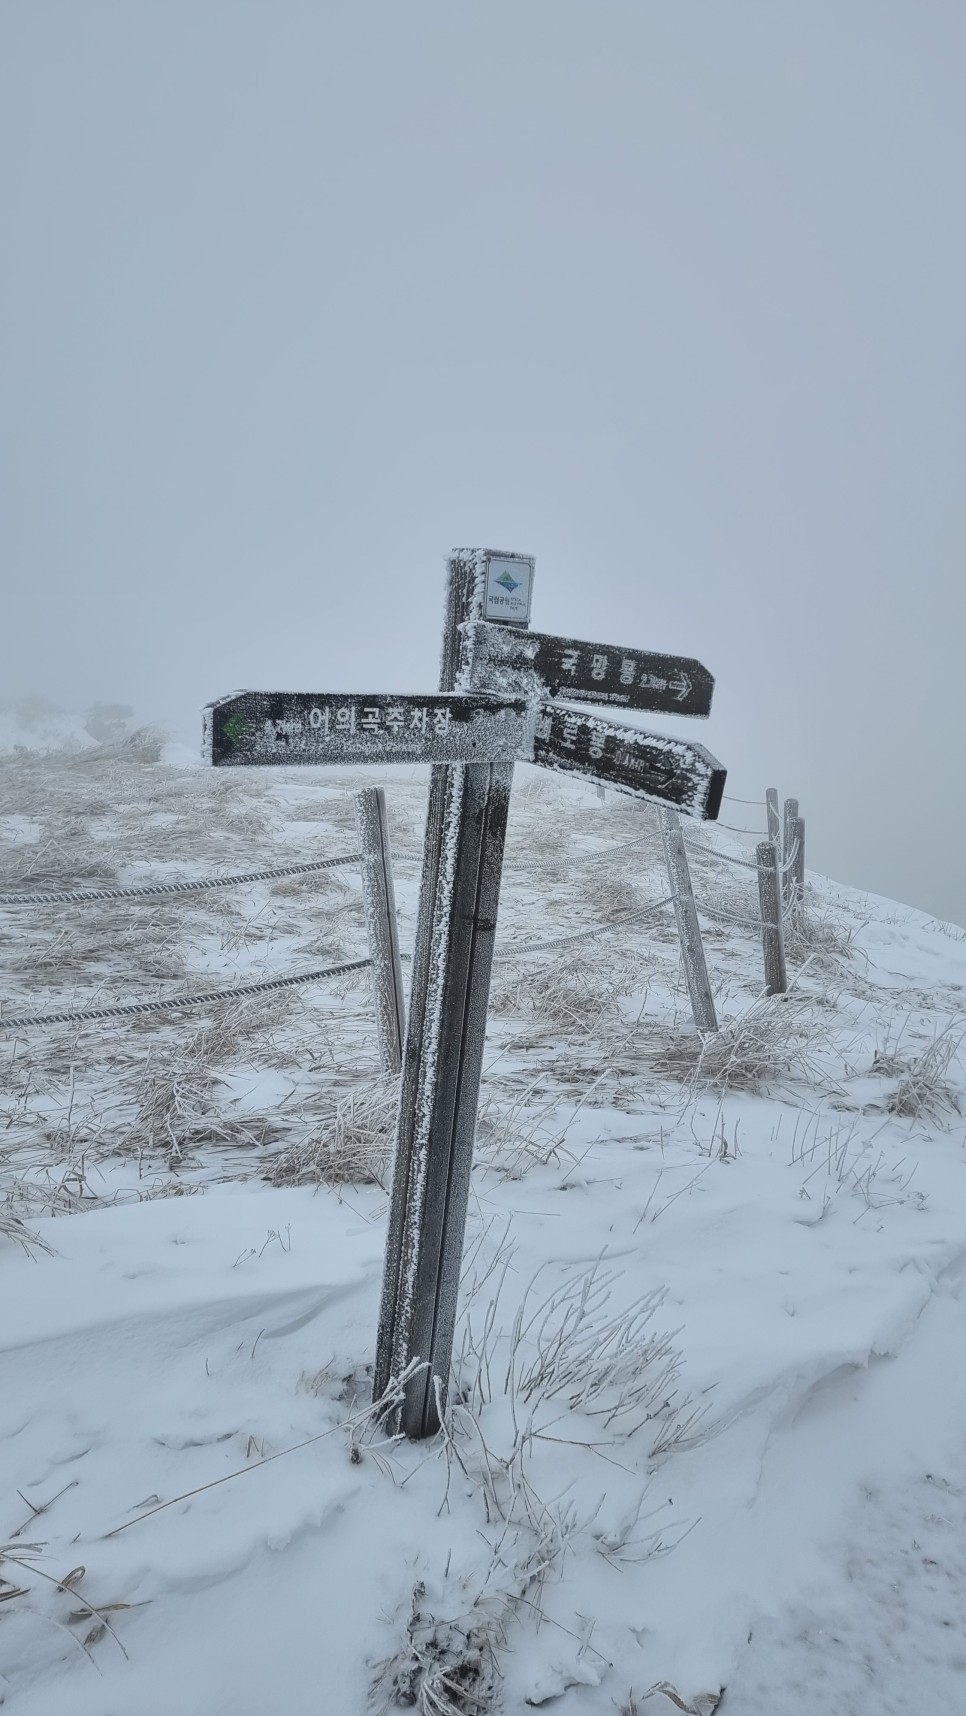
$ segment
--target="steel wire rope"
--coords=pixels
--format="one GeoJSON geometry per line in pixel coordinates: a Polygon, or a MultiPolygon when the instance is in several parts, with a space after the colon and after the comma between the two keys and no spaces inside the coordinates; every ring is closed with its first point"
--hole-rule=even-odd
{"type": "MultiPolygon", "coordinates": [[[[632,840],[568,858],[540,858],[532,860],[506,860],[502,867],[504,872],[512,871],[518,873],[541,869],[554,869],[584,865],[603,860],[627,851],[658,840],[659,834],[655,829],[632,840]]],[[[405,862],[420,862],[422,854],[413,852],[399,851],[392,854],[394,860],[405,862]]]]}
{"type": "MultiPolygon", "coordinates": [[[[686,843],[691,850],[705,853],[722,861],[733,865],[758,871],[760,867],[757,860],[744,859],[724,852],[692,837],[686,837],[686,843]]],[[[780,872],[783,876],[791,869],[797,858],[800,848],[800,841],[796,839],[789,854],[780,867],[780,872]]]]}
{"type": "Polygon", "coordinates": [[[227,876],[139,887],[98,890],[77,890],[28,894],[0,893],[0,907],[43,904],[80,904],[146,897],[156,897],[211,890],[320,871],[328,868],[361,862],[362,854],[354,853],[309,863],[227,876]]]}
{"type": "Polygon", "coordinates": [[[789,854],[780,867],[781,874],[786,874],[794,865],[799,853],[801,842],[796,838],[789,854]]]}
{"type": "Polygon", "coordinates": [[[591,852],[577,855],[571,858],[551,859],[542,858],[528,861],[517,860],[506,862],[503,867],[505,871],[526,872],[533,870],[581,866],[604,860],[651,842],[656,842],[659,836],[656,830],[635,839],[591,852]]]}
{"type": "Polygon", "coordinates": [[[262,980],[252,984],[236,985],[220,989],[173,997],[163,997],[147,1002],[120,1004],[111,1007],[46,1014],[26,1015],[9,1019],[0,1017],[0,1031],[10,1031],[35,1026],[96,1023],[111,1018],[144,1015],[156,1012],[171,1011],[283,989],[367,968],[373,962],[368,958],[343,963],[334,967],[262,980]]]}
{"type": "Polygon", "coordinates": [[[695,902],[697,909],[707,915],[721,919],[722,921],[748,925],[759,929],[764,928],[778,928],[776,924],[762,920],[760,916],[750,916],[734,913],[711,905],[696,898],[695,902]]]}
{"type": "Polygon", "coordinates": [[[723,852],[705,843],[686,837],[686,844],[691,851],[703,852],[722,861],[738,866],[758,871],[759,867],[757,860],[744,859],[723,852]]]}
{"type": "Polygon", "coordinates": [[[673,902],[672,895],[641,909],[587,929],[536,942],[520,943],[511,946],[505,943],[496,945],[493,955],[494,962],[507,962],[531,953],[543,951],[567,944],[586,940],[651,916],[673,902]]]}

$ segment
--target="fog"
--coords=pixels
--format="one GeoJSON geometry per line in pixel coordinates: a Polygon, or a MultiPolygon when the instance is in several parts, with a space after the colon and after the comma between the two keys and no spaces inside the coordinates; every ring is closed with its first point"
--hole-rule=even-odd
{"type": "Polygon", "coordinates": [[[68,707],[113,700],[195,737],[202,703],[238,687],[416,690],[435,686],[445,555],[454,544],[489,545],[536,555],[533,622],[537,629],[698,656],[718,678],[712,720],[686,726],[727,764],[731,794],[756,799],[769,783],[801,799],[813,867],[966,923],[960,655],[964,636],[964,62],[966,11],[958,0],[663,1],[247,0],[7,0],[0,14],[3,662],[0,700],[39,692],[68,707]]]}

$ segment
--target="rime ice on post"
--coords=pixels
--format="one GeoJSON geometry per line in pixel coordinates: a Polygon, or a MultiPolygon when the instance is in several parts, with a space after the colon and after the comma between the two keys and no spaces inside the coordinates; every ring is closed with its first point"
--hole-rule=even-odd
{"type": "MultiPolygon", "coordinates": [[[[408,1382],[400,1415],[401,1428],[412,1438],[434,1433],[448,1382],[476,1121],[490,979],[513,763],[497,760],[432,770],[396,1147],[390,1216],[374,1380],[376,1398],[416,1359],[425,1367],[408,1382]]],[[[441,692],[476,690],[475,642],[470,622],[504,612],[506,625],[527,625],[534,565],[530,558],[473,550],[455,554],[449,563],[440,682],[441,692]]]]}
{"type": "Polygon", "coordinates": [[[768,837],[775,845],[780,845],[781,837],[781,827],[778,792],[777,788],[767,788],[765,797],[768,837]]]}
{"type": "Polygon", "coordinates": [[[777,850],[769,840],[758,844],[756,851],[762,931],[765,989],[767,995],[784,994],[787,990],[787,972],[784,948],[783,921],[783,898],[777,850]]]}
{"type": "Polygon", "coordinates": [[[385,795],[383,788],[371,787],[356,793],[356,814],[362,852],[361,878],[372,969],[373,997],[381,1064],[385,1072],[392,1074],[400,1072],[404,1034],[405,1010],[385,795]]]}
{"type": "Polygon", "coordinates": [[[681,950],[682,960],[695,1026],[700,1033],[716,1033],[718,1029],[716,1013],[708,975],[683,834],[677,814],[670,808],[662,808],[658,813],[681,950]]]}
{"type": "Polygon", "coordinates": [[[391,1427],[420,1438],[436,1431],[449,1377],[513,760],[530,760],[707,820],[717,817],[726,775],[721,765],[703,747],[583,713],[558,698],[621,709],[659,709],[699,716],[709,712],[714,680],[697,661],[527,632],[534,569],[531,557],[473,549],[455,552],[449,562],[439,693],[424,695],[242,692],[214,703],[205,711],[205,749],[213,766],[420,762],[432,765],[374,1379],[374,1395],[381,1399],[394,1379],[405,1378],[391,1427]]]}

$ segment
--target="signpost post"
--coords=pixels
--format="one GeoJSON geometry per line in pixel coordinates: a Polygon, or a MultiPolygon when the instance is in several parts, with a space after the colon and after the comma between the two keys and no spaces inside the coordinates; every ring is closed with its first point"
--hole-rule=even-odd
{"type": "Polygon", "coordinates": [[[373,1387],[378,1399],[395,1376],[408,1375],[397,1427],[413,1438],[432,1435],[439,1425],[449,1377],[513,761],[530,760],[707,820],[717,818],[725,779],[725,770],[703,747],[591,716],[561,702],[708,715],[714,682],[699,662],[528,632],[534,565],[528,556],[473,549],[456,552],[449,560],[439,693],[427,696],[240,693],[207,706],[205,728],[208,759],[214,765],[430,763],[432,767],[396,1137],[394,1171],[373,1387]]]}

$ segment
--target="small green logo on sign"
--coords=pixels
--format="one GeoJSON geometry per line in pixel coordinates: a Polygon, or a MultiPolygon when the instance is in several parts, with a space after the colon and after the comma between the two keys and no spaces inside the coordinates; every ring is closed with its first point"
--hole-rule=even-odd
{"type": "Polygon", "coordinates": [[[245,719],[241,714],[235,713],[226,720],[223,727],[223,738],[231,746],[239,746],[252,737],[255,731],[255,725],[250,721],[245,719]]]}
{"type": "Polygon", "coordinates": [[[508,571],[505,571],[494,581],[500,585],[510,594],[519,587],[519,581],[514,579],[508,571]]]}

